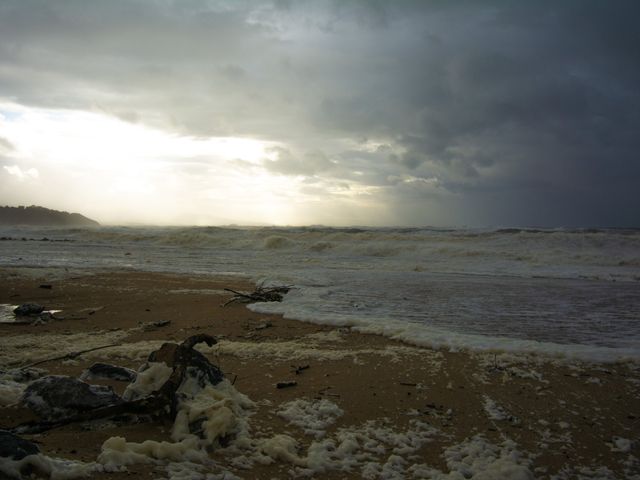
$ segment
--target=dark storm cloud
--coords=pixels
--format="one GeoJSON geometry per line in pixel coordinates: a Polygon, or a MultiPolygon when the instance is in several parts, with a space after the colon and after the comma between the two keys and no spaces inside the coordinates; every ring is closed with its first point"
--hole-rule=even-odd
{"type": "Polygon", "coordinates": [[[634,1],[496,2],[370,2],[362,1],[288,2],[5,1],[0,4],[0,95],[24,104],[100,110],[125,119],[193,135],[239,135],[274,141],[284,145],[263,167],[273,173],[326,179],[330,185],[343,178],[347,184],[376,187],[379,197],[396,212],[391,220],[401,223],[582,224],[638,225],[635,205],[640,204],[639,128],[640,124],[640,31],[635,24],[640,8],[634,1]]]}

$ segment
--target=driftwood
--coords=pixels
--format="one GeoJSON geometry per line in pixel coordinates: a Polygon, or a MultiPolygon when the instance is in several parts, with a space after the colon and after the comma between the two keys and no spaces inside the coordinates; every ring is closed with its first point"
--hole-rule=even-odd
{"type": "Polygon", "coordinates": [[[210,363],[206,357],[192,347],[202,342],[210,346],[218,342],[214,337],[204,334],[199,334],[186,339],[182,344],[164,343],[158,350],[151,353],[148,358],[148,362],[163,362],[173,369],[169,378],[158,390],[143,398],[118,404],[83,412],[57,420],[26,422],[9,430],[15,433],[26,434],[39,433],[73,423],[83,422],[129,415],[144,415],[154,418],[167,417],[174,421],[177,412],[178,400],[176,392],[182,383],[189,370],[194,371],[198,382],[203,385],[208,382],[214,385],[220,382],[224,377],[222,371],[216,366],[210,363]]]}
{"type": "Polygon", "coordinates": [[[232,293],[235,295],[231,299],[222,305],[224,307],[235,302],[245,303],[268,302],[281,302],[283,299],[283,295],[289,292],[291,288],[290,286],[277,286],[265,288],[266,287],[258,286],[254,292],[250,293],[239,292],[229,288],[223,289],[232,293]]]}

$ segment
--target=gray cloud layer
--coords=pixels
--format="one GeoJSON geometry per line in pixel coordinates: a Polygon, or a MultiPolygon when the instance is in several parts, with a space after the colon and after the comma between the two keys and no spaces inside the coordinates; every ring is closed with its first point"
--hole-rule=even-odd
{"type": "Polygon", "coordinates": [[[5,0],[0,4],[0,95],[26,105],[99,110],[133,122],[139,122],[190,135],[249,136],[283,144],[263,166],[271,173],[305,177],[309,190],[330,197],[330,186],[371,188],[378,200],[388,207],[390,223],[443,224],[638,225],[640,198],[640,91],[640,31],[635,24],[640,15],[640,4],[634,1],[396,2],[339,1],[309,2],[118,1],[87,2],[83,1],[5,0]]]}

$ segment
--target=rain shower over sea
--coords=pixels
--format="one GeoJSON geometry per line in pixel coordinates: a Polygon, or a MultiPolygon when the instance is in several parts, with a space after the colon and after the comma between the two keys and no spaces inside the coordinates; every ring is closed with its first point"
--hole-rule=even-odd
{"type": "Polygon", "coordinates": [[[454,349],[494,349],[542,353],[602,361],[640,358],[640,230],[602,229],[509,229],[487,230],[418,228],[238,227],[106,227],[93,229],[0,228],[0,267],[126,269],[205,275],[235,275],[249,277],[258,283],[294,286],[282,303],[255,304],[250,308],[310,322],[354,327],[360,331],[378,333],[414,344],[454,349]]]}

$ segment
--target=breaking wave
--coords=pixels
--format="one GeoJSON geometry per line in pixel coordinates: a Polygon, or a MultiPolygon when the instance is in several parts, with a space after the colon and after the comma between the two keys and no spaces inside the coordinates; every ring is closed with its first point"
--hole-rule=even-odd
{"type": "Polygon", "coordinates": [[[119,268],[211,275],[222,274],[244,275],[257,280],[295,285],[300,295],[289,294],[282,305],[261,308],[281,308],[280,313],[307,321],[347,324],[410,341],[456,347],[534,348],[530,345],[547,345],[541,350],[563,350],[629,354],[629,343],[640,342],[637,326],[640,316],[634,305],[640,304],[640,230],[607,229],[499,229],[487,230],[415,228],[333,228],[317,226],[284,228],[268,227],[108,227],[89,229],[0,228],[0,266],[119,268]]]}

